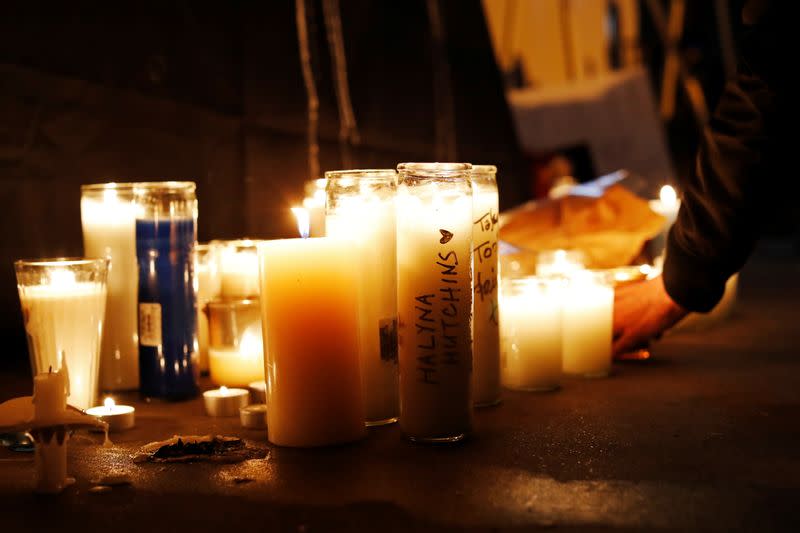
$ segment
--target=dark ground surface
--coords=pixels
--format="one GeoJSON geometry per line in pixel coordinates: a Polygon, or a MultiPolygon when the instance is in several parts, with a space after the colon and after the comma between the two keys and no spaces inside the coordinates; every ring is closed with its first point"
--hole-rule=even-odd
{"type": "MultiPolygon", "coordinates": [[[[173,404],[137,404],[137,428],[113,437],[115,447],[101,448],[102,436],[77,436],[70,444],[70,471],[79,481],[58,497],[35,496],[31,493],[33,465],[30,455],[0,453],[0,513],[3,531],[38,531],[59,529],[108,531],[213,530],[325,531],[336,530],[388,531],[550,527],[562,529],[699,529],[798,530],[800,519],[800,373],[799,342],[800,263],[791,254],[773,249],[763,252],[742,272],[737,310],[727,322],[709,331],[669,335],[654,347],[655,359],[647,364],[616,365],[612,378],[588,381],[568,380],[560,392],[539,395],[506,392],[502,406],[476,412],[476,434],[469,442],[450,448],[420,447],[402,440],[397,426],[372,429],[366,440],[351,446],[312,450],[279,449],[267,445],[265,431],[243,430],[235,419],[207,419],[200,400],[173,404]],[[133,464],[129,455],[144,443],[180,434],[241,435],[266,457],[237,464],[133,464]],[[130,475],[134,484],[103,494],[88,493],[92,480],[113,471],[130,475]]],[[[30,382],[26,375],[0,374],[0,401],[30,391],[30,382]]]]}

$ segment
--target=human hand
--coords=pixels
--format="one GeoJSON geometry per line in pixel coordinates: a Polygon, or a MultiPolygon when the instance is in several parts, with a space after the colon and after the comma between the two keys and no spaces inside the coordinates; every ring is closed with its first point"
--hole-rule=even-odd
{"type": "Polygon", "coordinates": [[[662,333],[674,325],[689,313],[672,300],[665,290],[661,276],[652,279],[618,287],[615,291],[614,314],[614,339],[613,350],[615,355],[621,354],[633,349],[646,345],[649,340],[660,337],[662,333]]]}

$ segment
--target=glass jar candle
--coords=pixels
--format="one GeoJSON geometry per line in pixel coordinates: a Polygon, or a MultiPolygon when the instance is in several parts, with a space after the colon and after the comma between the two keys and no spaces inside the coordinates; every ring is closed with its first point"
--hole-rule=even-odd
{"type": "Polygon", "coordinates": [[[108,259],[59,258],[55,259],[21,260],[15,262],[17,283],[27,339],[33,375],[60,371],[65,368],[69,381],[67,403],[81,409],[92,407],[96,402],[98,382],[99,357],[106,305],[107,289],[108,259]]]}
{"type": "Polygon", "coordinates": [[[473,193],[473,290],[474,305],[473,326],[473,400],[476,406],[487,406],[496,405],[500,400],[500,357],[498,287],[498,257],[499,199],[496,178],[497,168],[492,165],[474,165],[471,174],[473,193]]]}
{"type": "Polygon", "coordinates": [[[403,163],[398,166],[399,178],[397,203],[398,317],[401,415],[400,424],[405,435],[413,441],[426,442],[453,442],[461,440],[472,430],[471,372],[472,368],[472,264],[473,230],[471,165],[467,163],[403,163]]]}
{"type": "Polygon", "coordinates": [[[197,204],[194,182],[155,182],[137,184],[134,193],[137,206],[136,233],[137,258],[139,275],[138,298],[140,374],[140,391],[146,397],[180,399],[194,397],[198,393],[197,328],[194,259],[196,239],[197,204]]]}
{"type": "Polygon", "coordinates": [[[587,377],[605,377],[610,373],[612,358],[613,315],[614,293],[613,283],[608,275],[586,271],[580,271],[569,276],[563,299],[563,369],[565,373],[587,377]]]}
{"type": "Polygon", "coordinates": [[[219,256],[220,280],[219,295],[225,299],[236,299],[257,298],[259,294],[258,271],[257,241],[249,239],[239,239],[235,240],[216,240],[211,243],[216,245],[219,256]]]}
{"type": "Polygon", "coordinates": [[[210,377],[213,383],[230,387],[246,387],[254,381],[264,381],[264,367],[263,344],[259,303],[257,299],[227,300],[218,299],[207,303],[205,313],[208,317],[209,333],[208,355],[209,361],[210,377]]]}
{"type": "Polygon", "coordinates": [[[200,371],[205,374],[209,371],[208,350],[209,335],[208,326],[208,318],[205,308],[206,304],[219,296],[221,283],[219,260],[219,246],[213,243],[207,244],[197,244],[196,251],[195,279],[197,286],[197,321],[198,343],[198,358],[200,371]]]}
{"type": "Polygon", "coordinates": [[[100,389],[107,391],[136,390],[139,386],[139,365],[137,315],[137,298],[136,217],[136,206],[134,202],[134,183],[105,183],[81,186],[81,218],[84,248],[84,254],[88,257],[104,257],[110,259],[107,286],[107,310],[100,355],[100,389]]]}
{"type": "Polygon", "coordinates": [[[328,236],[352,241],[356,254],[353,266],[358,272],[359,350],[367,426],[396,422],[399,412],[397,341],[397,276],[395,206],[397,183],[397,175],[393,169],[384,170],[354,170],[327,172],[326,231],[328,236]]]}

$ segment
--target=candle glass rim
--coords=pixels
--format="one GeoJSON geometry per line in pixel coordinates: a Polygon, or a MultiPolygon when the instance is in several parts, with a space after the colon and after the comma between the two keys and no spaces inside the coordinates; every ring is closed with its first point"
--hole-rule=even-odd
{"type": "Polygon", "coordinates": [[[497,174],[497,168],[495,165],[487,164],[472,164],[472,174],[497,174]]]}
{"type": "Polygon", "coordinates": [[[469,179],[472,168],[471,163],[431,162],[405,162],[397,165],[397,173],[405,180],[412,176],[415,179],[431,178],[438,179],[469,179]]]}
{"type": "Polygon", "coordinates": [[[110,258],[92,258],[72,256],[65,256],[63,257],[29,258],[18,259],[14,261],[15,268],[18,269],[24,267],[71,267],[93,265],[101,266],[105,264],[106,268],[110,262],[110,258]]]}
{"type": "Polygon", "coordinates": [[[346,170],[340,170],[326,171],[325,173],[326,187],[330,185],[330,181],[345,178],[364,180],[375,179],[383,179],[390,176],[396,179],[397,177],[397,171],[394,169],[350,169],[346,170]]]}
{"type": "Polygon", "coordinates": [[[122,182],[114,182],[83,184],[81,186],[81,192],[104,192],[108,190],[120,191],[155,190],[186,191],[196,191],[196,182],[191,181],[169,180],[163,181],[122,182]]]}
{"type": "Polygon", "coordinates": [[[217,309],[225,309],[234,310],[244,308],[258,307],[260,304],[259,298],[249,297],[244,298],[235,298],[231,299],[225,298],[216,298],[205,303],[207,307],[217,309]]]}
{"type": "Polygon", "coordinates": [[[227,239],[213,239],[204,245],[211,249],[215,246],[220,247],[234,247],[237,249],[256,249],[259,243],[266,239],[259,239],[244,237],[245,238],[227,239]]]}

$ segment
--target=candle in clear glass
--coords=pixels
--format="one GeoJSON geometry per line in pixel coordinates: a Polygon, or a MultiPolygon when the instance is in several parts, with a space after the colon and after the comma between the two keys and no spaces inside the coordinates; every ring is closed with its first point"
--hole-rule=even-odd
{"type": "Polygon", "coordinates": [[[133,191],[135,184],[127,183],[107,183],[103,184],[82,185],[81,190],[81,218],[83,234],[84,252],[87,257],[105,257],[110,259],[107,287],[107,310],[100,357],[100,389],[110,391],[133,390],[139,387],[139,365],[137,319],[137,275],[135,226],[136,214],[133,191]]]}
{"type": "Polygon", "coordinates": [[[571,274],[585,270],[584,266],[586,261],[585,254],[579,250],[569,250],[558,249],[554,250],[545,250],[538,253],[536,265],[536,274],[540,276],[570,276],[571,274]]]}
{"type": "Polygon", "coordinates": [[[208,303],[219,296],[221,286],[219,263],[219,247],[215,244],[198,244],[195,249],[196,253],[195,279],[197,284],[197,322],[199,366],[201,372],[209,372],[208,350],[209,335],[208,328],[208,318],[205,307],[208,303]]]}
{"type": "Polygon", "coordinates": [[[378,425],[395,422],[399,413],[397,345],[397,282],[395,206],[397,177],[394,169],[384,170],[357,170],[326,172],[327,183],[326,230],[328,236],[352,241],[357,255],[352,267],[358,271],[359,329],[359,348],[367,425],[378,425]]]}
{"type": "Polygon", "coordinates": [[[194,264],[194,249],[196,242],[197,201],[195,195],[195,184],[191,182],[155,182],[138,184],[134,191],[135,201],[139,210],[136,222],[136,239],[139,276],[138,301],[139,323],[140,391],[146,397],[181,399],[195,396],[198,391],[197,382],[199,375],[197,356],[197,317],[194,264]]]}
{"type": "Polygon", "coordinates": [[[33,375],[58,371],[65,367],[69,382],[68,403],[83,410],[94,405],[97,393],[99,357],[106,303],[106,284],[109,260],[105,259],[66,259],[21,260],[14,263],[19,294],[28,342],[33,375]]]}
{"type": "Polygon", "coordinates": [[[208,350],[211,381],[215,384],[240,387],[244,388],[252,382],[264,380],[264,365],[260,308],[258,299],[230,300],[219,299],[209,302],[206,307],[209,326],[209,345],[208,350]]]}
{"type": "MultiPolygon", "coordinates": [[[[302,447],[320,446],[349,442],[362,438],[366,432],[358,349],[357,275],[353,265],[354,250],[351,241],[327,237],[261,241],[258,246],[260,270],[261,305],[265,358],[266,393],[268,418],[267,433],[269,441],[276,445],[302,447]]],[[[308,220],[306,211],[297,210],[304,215],[301,235],[308,236],[308,220]]]]}
{"type": "Polygon", "coordinates": [[[501,300],[502,314],[500,318],[502,351],[502,381],[504,386],[510,389],[530,391],[546,391],[558,388],[562,374],[562,293],[564,281],[528,276],[514,279],[503,278],[501,290],[501,300]]]}
{"type": "Polygon", "coordinates": [[[614,288],[606,275],[584,271],[575,273],[569,277],[569,282],[564,290],[563,311],[563,369],[565,373],[587,377],[603,377],[609,375],[612,358],[612,345],[614,288]]]}
{"type": "Polygon", "coordinates": [[[220,290],[220,296],[225,299],[241,299],[257,297],[259,293],[258,272],[257,241],[249,239],[241,239],[228,241],[220,240],[211,241],[218,247],[219,254],[220,276],[221,281],[220,290]]]}
{"type": "Polygon", "coordinates": [[[681,203],[676,191],[671,185],[664,185],[659,192],[659,198],[648,201],[648,204],[651,210],[665,218],[664,224],[658,235],[654,237],[648,245],[648,249],[652,257],[659,257],[664,253],[666,246],[667,235],[671,226],[673,225],[677,218],[681,203]]]}
{"type": "Polygon", "coordinates": [[[473,330],[473,400],[476,406],[488,406],[497,404],[500,400],[500,358],[498,286],[498,261],[499,201],[496,177],[496,167],[492,165],[474,165],[472,169],[473,203],[473,272],[474,307],[473,330]]]}
{"type": "Polygon", "coordinates": [[[398,318],[401,411],[400,424],[405,435],[414,442],[454,442],[463,439],[472,429],[471,371],[472,367],[472,190],[470,177],[471,165],[467,163],[405,163],[398,166],[399,178],[397,202],[398,318]]]}
{"type": "Polygon", "coordinates": [[[304,187],[305,193],[305,197],[303,201],[303,207],[307,212],[309,216],[309,237],[321,237],[327,235],[326,222],[326,178],[320,178],[307,181],[304,187]]]}

